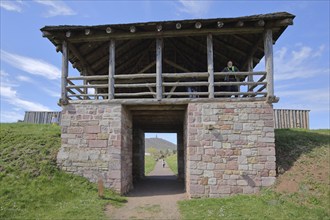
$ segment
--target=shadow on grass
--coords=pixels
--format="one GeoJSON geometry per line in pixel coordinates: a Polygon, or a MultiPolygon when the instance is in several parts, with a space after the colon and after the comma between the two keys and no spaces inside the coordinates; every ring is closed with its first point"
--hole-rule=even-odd
{"type": "Polygon", "coordinates": [[[105,197],[101,197],[99,198],[103,200],[112,201],[118,203],[127,203],[128,202],[127,199],[121,198],[114,198],[107,196],[103,196],[105,197]]]}
{"type": "Polygon", "coordinates": [[[330,139],[330,130],[317,130],[291,129],[276,129],[275,132],[276,156],[277,166],[277,174],[282,174],[289,170],[302,154],[310,153],[313,149],[325,146],[329,147],[330,139]]]}

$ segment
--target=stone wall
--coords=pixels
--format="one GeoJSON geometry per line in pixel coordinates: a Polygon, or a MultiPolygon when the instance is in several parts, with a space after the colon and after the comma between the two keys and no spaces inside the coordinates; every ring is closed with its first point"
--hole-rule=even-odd
{"type": "Polygon", "coordinates": [[[130,187],[131,178],[129,169],[131,169],[130,153],[132,139],[130,131],[132,122],[127,111],[120,104],[71,104],[63,107],[61,120],[62,132],[62,144],[57,157],[57,161],[60,168],[68,172],[83,176],[93,182],[97,182],[98,178],[102,177],[106,187],[112,188],[121,193],[127,192],[130,187]],[[121,172],[125,169],[125,173],[121,172]]]}
{"type": "Polygon", "coordinates": [[[247,194],[258,192],[261,186],[271,186],[275,181],[275,149],[273,113],[272,105],[263,102],[247,103],[191,103],[188,106],[184,128],[186,136],[184,140],[187,146],[186,159],[186,188],[187,192],[190,197],[221,197],[241,193],[247,194]]]}

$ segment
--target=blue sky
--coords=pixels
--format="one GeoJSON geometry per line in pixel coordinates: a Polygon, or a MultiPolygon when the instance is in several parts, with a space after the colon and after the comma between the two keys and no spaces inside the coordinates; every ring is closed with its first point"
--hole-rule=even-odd
{"type": "MultiPolygon", "coordinates": [[[[61,110],[57,104],[60,94],[60,84],[61,54],[56,52],[54,47],[47,39],[43,38],[39,29],[46,25],[80,24],[85,25],[109,24],[185,19],[194,18],[213,18],[232,17],[286,11],[296,15],[293,26],[289,26],[274,46],[275,62],[275,95],[280,97],[280,102],[274,105],[275,108],[296,109],[310,109],[310,128],[329,128],[329,10],[329,1],[208,1],[186,1],[182,0],[164,1],[76,1],[16,0],[6,1],[0,0],[1,30],[1,122],[14,122],[24,117],[24,111],[61,110]]],[[[255,70],[264,70],[264,64],[262,60],[255,70]]]]}

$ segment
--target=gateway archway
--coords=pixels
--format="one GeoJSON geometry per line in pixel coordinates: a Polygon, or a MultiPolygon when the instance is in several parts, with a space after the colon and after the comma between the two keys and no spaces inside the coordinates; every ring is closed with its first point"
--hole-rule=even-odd
{"type": "Polygon", "coordinates": [[[132,171],[134,180],[144,179],[144,170],[145,140],[144,134],[148,132],[151,133],[177,133],[177,150],[178,175],[177,177],[178,181],[184,181],[185,160],[184,153],[183,138],[184,140],[183,134],[185,113],[186,109],[186,105],[168,106],[164,105],[162,106],[129,106],[128,108],[132,114],[133,126],[133,154],[132,161],[133,167],[132,171]]]}

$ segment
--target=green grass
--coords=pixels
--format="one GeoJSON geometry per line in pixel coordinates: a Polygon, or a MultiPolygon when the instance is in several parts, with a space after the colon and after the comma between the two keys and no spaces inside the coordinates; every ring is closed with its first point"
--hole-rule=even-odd
{"type": "Polygon", "coordinates": [[[174,154],[170,156],[165,158],[165,160],[168,165],[174,174],[177,175],[178,173],[177,157],[177,154],[174,154]]]}
{"type": "Polygon", "coordinates": [[[275,135],[276,139],[277,157],[278,168],[280,172],[278,179],[278,183],[273,187],[263,189],[259,194],[253,195],[239,195],[225,198],[203,199],[196,199],[180,201],[179,206],[183,219],[330,219],[330,214],[329,203],[330,199],[329,182],[329,152],[330,130],[316,130],[310,131],[298,129],[287,129],[283,130],[276,130],[275,135]],[[285,192],[278,192],[277,187],[282,181],[293,180],[299,181],[299,190],[291,193],[285,192]]]}
{"type": "Polygon", "coordinates": [[[153,172],[156,163],[155,159],[151,156],[145,155],[145,175],[149,174],[152,170],[153,172]]]}
{"type": "Polygon", "coordinates": [[[60,146],[60,127],[52,125],[12,124],[0,124],[0,219],[106,219],[104,211],[105,205],[110,203],[116,206],[120,206],[126,200],[109,190],[105,190],[105,199],[100,199],[97,195],[97,185],[91,183],[84,178],[68,174],[58,170],[56,163],[56,156],[60,146]]]}

